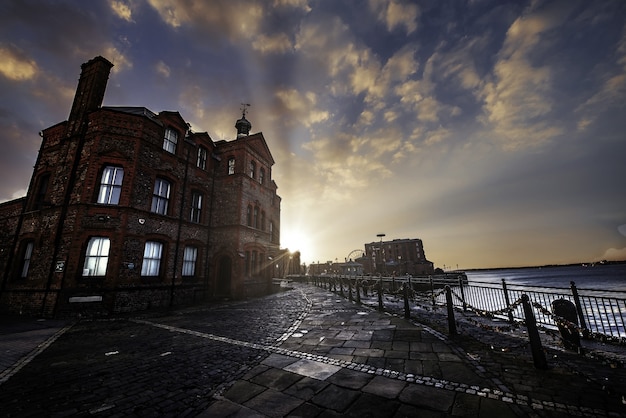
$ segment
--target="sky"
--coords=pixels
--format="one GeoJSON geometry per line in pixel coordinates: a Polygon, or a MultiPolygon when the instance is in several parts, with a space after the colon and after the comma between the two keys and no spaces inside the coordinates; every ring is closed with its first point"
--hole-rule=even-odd
{"type": "Polygon", "coordinates": [[[25,196],[40,144],[39,131],[67,119],[82,64],[99,54],[114,63],[104,101],[105,106],[143,106],[155,112],[177,110],[196,132],[207,131],[214,141],[234,139],[242,102],[250,104],[246,117],[252,124],[252,133],[262,132],[276,162],[271,173],[282,199],[281,246],[300,253],[303,263],[341,261],[385,233],[384,240],[421,238],[427,258],[440,268],[458,269],[525,266],[626,259],[626,2],[619,0],[589,1],[415,0],[219,0],[205,1],[183,0],[1,0],[0,13],[0,202],[25,196]]]}

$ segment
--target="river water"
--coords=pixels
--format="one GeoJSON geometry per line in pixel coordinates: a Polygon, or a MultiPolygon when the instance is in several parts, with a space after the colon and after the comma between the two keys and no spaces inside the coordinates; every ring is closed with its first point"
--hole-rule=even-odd
{"type": "Polygon", "coordinates": [[[603,291],[609,290],[614,291],[626,292],[626,264],[614,264],[610,265],[582,266],[537,267],[467,271],[466,274],[470,283],[478,281],[480,282],[499,283],[505,278],[506,283],[531,287],[536,286],[570,288],[570,282],[575,282],[576,287],[580,289],[591,289],[603,291]]]}

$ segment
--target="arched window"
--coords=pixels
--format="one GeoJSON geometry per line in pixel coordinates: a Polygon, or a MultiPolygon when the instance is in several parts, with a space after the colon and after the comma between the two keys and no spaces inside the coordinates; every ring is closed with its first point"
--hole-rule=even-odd
{"type": "Polygon", "coordinates": [[[109,238],[103,237],[92,237],[87,246],[83,269],[83,276],[105,276],[107,268],[110,248],[110,242],[109,238]]]}
{"type": "Polygon", "coordinates": [[[258,229],[259,229],[259,211],[258,207],[254,207],[254,227],[258,229]]]}
{"type": "Polygon", "coordinates": [[[191,207],[190,220],[191,222],[200,223],[202,218],[201,219],[202,205],[203,197],[202,193],[197,192],[193,192],[192,195],[191,207]]]}
{"type": "Polygon", "coordinates": [[[37,184],[33,206],[33,210],[39,210],[43,207],[47,192],[50,179],[50,173],[42,173],[39,177],[37,184]]]}
{"type": "Polygon", "coordinates": [[[265,231],[265,211],[262,211],[261,214],[260,230],[265,231]]]}
{"type": "Polygon", "coordinates": [[[21,263],[20,267],[19,276],[21,278],[27,278],[29,270],[33,252],[34,246],[34,241],[28,240],[23,242],[21,247],[20,254],[20,259],[21,263]]]}
{"type": "Polygon", "coordinates": [[[252,221],[252,207],[249,205],[248,204],[247,211],[247,226],[253,226],[252,221]]]}
{"type": "Polygon", "coordinates": [[[262,184],[264,183],[265,173],[265,172],[264,168],[260,168],[259,175],[259,183],[262,184]]]}
{"type": "Polygon", "coordinates": [[[196,264],[197,259],[198,251],[197,247],[191,246],[186,246],[184,249],[183,259],[182,274],[184,276],[191,277],[195,276],[196,264]]]}

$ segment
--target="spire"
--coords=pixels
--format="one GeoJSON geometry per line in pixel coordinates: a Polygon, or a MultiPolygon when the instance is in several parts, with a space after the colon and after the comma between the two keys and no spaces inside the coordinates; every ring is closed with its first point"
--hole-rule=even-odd
{"type": "Polygon", "coordinates": [[[252,125],[246,118],[247,108],[251,106],[249,103],[242,103],[242,118],[236,121],[235,127],[237,130],[237,139],[244,136],[248,136],[252,125]]]}

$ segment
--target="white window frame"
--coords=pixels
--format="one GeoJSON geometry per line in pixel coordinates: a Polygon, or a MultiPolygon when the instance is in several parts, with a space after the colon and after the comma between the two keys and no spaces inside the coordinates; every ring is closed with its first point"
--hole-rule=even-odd
{"type": "Polygon", "coordinates": [[[201,146],[198,148],[197,163],[197,167],[203,170],[206,170],[206,166],[208,150],[205,147],[201,146]]]}
{"type": "Polygon", "coordinates": [[[105,166],[102,172],[100,183],[100,188],[97,200],[97,204],[118,205],[122,187],[124,172],[124,168],[117,166],[105,166]]]}
{"type": "Polygon", "coordinates": [[[174,154],[176,153],[176,149],[178,141],[178,133],[174,130],[170,128],[166,128],[165,132],[163,144],[163,149],[168,152],[174,154]]]}
{"type": "Polygon", "coordinates": [[[162,258],[163,250],[163,243],[156,241],[146,241],[144,248],[144,252],[143,256],[142,265],[141,276],[152,277],[156,277],[160,275],[161,262],[162,258]]]}
{"type": "Polygon", "coordinates": [[[235,174],[235,159],[236,158],[232,157],[228,159],[228,175],[231,175],[235,174]]]}
{"type": "Polygon", "coordinates": [[[198,248],[194,246],[186,246],[184,249],[182,269],[182,276],[191,277],[195,276],[195,272],[198,253],[198,248]]]}
{"type": "Polygon", "coordinates": [[[167,215],[168,211],[170,193],[171,189],[171,184],[168,180],[161,178],[156,178],[154,187],[152,203],[151,208],[151,212],[163,215],[167,215]]]}
{"type": "Polygon", "coordinates": [[[83,277],[94,276],[103,277],[101,276],[106,276],[106,272],[108,264],[110,245],[110,239],[107,237],[92,237],[89,241],[85,252],[85,256],[83,268],[83,277]]]}

